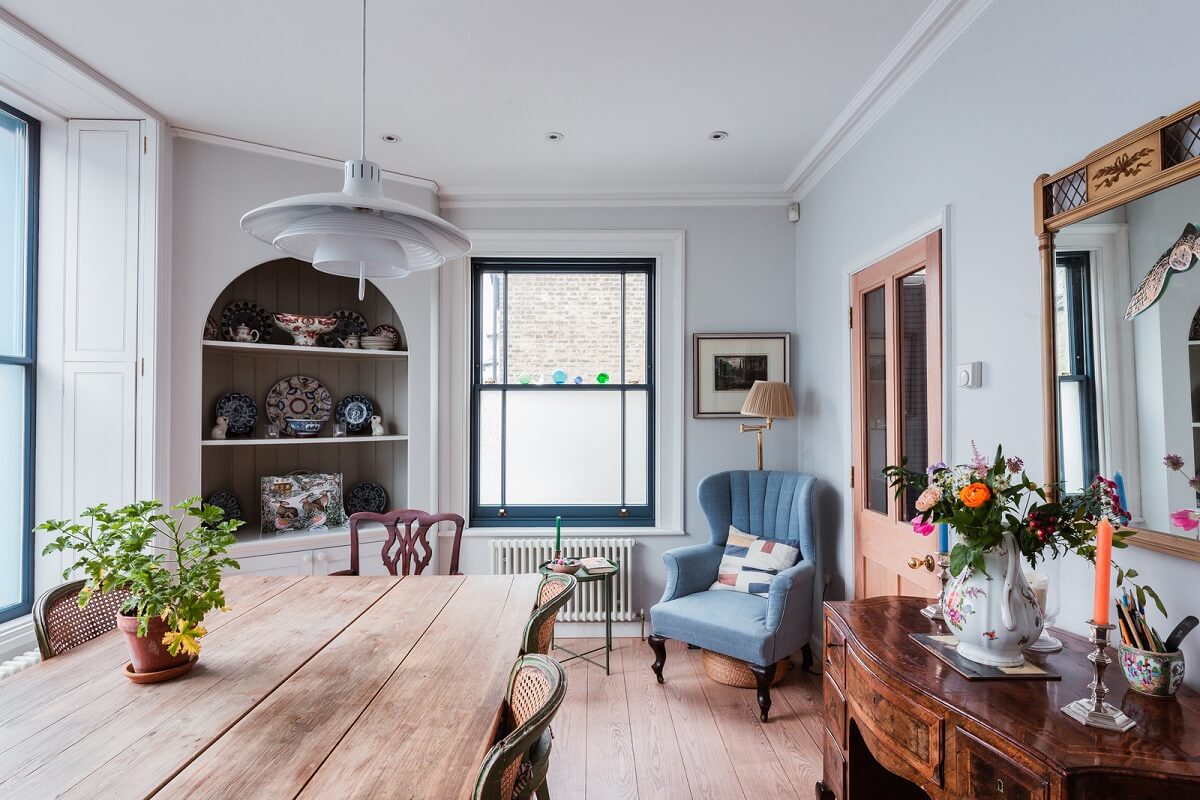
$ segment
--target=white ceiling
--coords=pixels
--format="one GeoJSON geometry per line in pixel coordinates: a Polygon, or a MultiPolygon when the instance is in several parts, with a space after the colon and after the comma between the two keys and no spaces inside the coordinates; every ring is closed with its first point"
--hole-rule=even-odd
{"type": "MultiPolygon", "coordinates": [[[[367,156],[393,171],[434,179],[449,192],[586,189],[599,191],[741,187],[783,188],[792,172],[927,9],[930,0],[670,0],[369,0],[367,156]],[[731,134],[724,142],[708,142],[707,133],[720,129],[731,134]],[[546,131],[562,131],[566,140],[552,144],[543,139],[546,131]],[[403,137],[397,145],[381,141],[384,132],[403,137]]],[[[0,6],[167,117],[177,127],[340,159],[358,156],[360,4],[354,0],[210,0],[202,2],[150,2],[135,0],[0,0],[0,6]]]]}

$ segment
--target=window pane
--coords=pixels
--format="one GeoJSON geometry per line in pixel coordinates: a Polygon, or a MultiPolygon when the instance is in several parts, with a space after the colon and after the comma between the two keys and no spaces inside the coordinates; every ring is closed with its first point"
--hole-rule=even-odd
{"type": "Polygon", "coordinates": [[[864,317],[865,340],[864,367],[866,443],[865,461],[867,474],[866,500],[868,509],[887,514],[888,487],[881,473],[887,462],[887,445],[888,439],[886,398],[887,376],[887,352],[885,306],[885,288],[881,287],[864,294],[864,317]]]}
{"type": "Polygon", "coordinates": [[[0,608],[16,604],[24,600],[23,576],[22,572],[25,561],[24,500],[26,494],[25,477],[25,367],[10,365],[0,365],[0,416],[5,422],[0,428],[0,486],[5,487],[5,494],[9,501],[0,517],[0,608]]]}
{"type": "MultiPolygon", "coordinates": [[[[900,351],[898,368],[901,409],[901,452],[910,468],[920,470],[929,464],[928,440],[929,436],[927,383],[926,290],[926,275],[923,269],[901,279],[898,286],[900,351]]],[[[915,501],[919,493],[909,488],[900,512],[902,520],[911,520],[916,513],[915,501]]]]}
{"type": "Polygon", "coordinates": [[[584,383],[597,383],[596,376],[604,372],[612,382],[618,381],[621,373],[620,333],[621,277],[616,274],[574,273],[566,274],[510,273],[508,277],[508,383],[553,383],[554,372],[561,370],[570,384],[578,375],[584,383]]]}
{"type": "Polygon", "coordinates": [[[478,326],[480,338],[478,345],[480,383],[504,383],[503,359],[504,353],[504,287],[505,277],[503,273],[484,273],[480,275],[481,283],[478,300],[478,326]]]}
{"type": "Polygon", "coordinates": [[[26,265],[26,201],[28,189],[26,178],[26,124],[0,110],[0,355],[25,355],[26,265]]]}
{"type": "Polygon", "coordinates": [[[506,503],[513,505],[613,505],[621,503],[621,393],[616,391],[510,391],[507,400],[506,453],[506,503]]]}
{"type": "Polygon", "coordinates": [[[1085,487],[1084,445],[1081,408],[1083,382],[1074,380],[1059,381],[1059,399],[1061,411],[1060,432],[1060,468],[1063,484],[1063,491],[1068,494],[1081,492],[1085,487]]]}
{"type": "Polygon", "coordinates": [[[478,430],[478,502],[482,505],[497,505],[501,503],[501,485],[502,457],[501,449],[503,392],[499,390],[481,392],[479,409],[478,430]]]}
{"type": "Polygon", "coordinates": [[[643,273],[626,274],[625,299],[625,382],[641,384],[646,382],[647,353],[648,285],[648,276],[643,273]]]}
{"type": "Polygon", "coordinates": [[[644,505],[648,503],[649,472],[648,455],[649,449],[648,408],[648,391],[627,391],[625,395],[626,411],[626,456],[625,501],[626,505],[644,505]]]}

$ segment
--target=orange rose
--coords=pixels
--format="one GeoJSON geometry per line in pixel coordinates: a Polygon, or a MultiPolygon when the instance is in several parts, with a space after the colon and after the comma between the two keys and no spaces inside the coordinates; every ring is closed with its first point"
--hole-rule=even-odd
{"type": "Polygon", "coordinates": [[[991,493],[986,484],[980,482],[976,482],[967,486],[960,491],[959,496],[963,503],[969,508],[979,508],[991,498],[991,493]]]}

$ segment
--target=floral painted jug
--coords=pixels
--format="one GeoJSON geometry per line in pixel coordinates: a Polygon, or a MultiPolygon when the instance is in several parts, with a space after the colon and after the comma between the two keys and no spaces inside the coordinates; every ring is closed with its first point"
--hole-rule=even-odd
{"type": "Polygon", "coordinates": [[[957,650],[960,655],[974,662],[997,667],[1014,667],[1024,664],[1023,651],[1040,636],[1044,623],[1042,610],[1021,569],[1021,555],[1011,534],[1004,532],[1002,544],[984,553],[984,571],[977,571],[969,565],[951,579],[947,586],[943,609],[944,618],[958,640],[957,650]]]}

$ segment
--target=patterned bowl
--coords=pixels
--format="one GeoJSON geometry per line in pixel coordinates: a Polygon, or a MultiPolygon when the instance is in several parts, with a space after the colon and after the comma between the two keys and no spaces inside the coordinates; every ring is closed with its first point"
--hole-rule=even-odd
{"type": "Polygon", "coordinates": [[[333,330],[338,325],[338,318],[334,316],[318,316],[276,312],[273,317],[277,326],[291,334],[296,345],[303,346],[316,346],[317,337],[333,330]]]}
{"type": "Polygon", "coordinates": [[[1181,651],[1170,653],[1157,653],[1128,646],[1122,642],[1119,648],[1119,656],[1123,671],[1131,687],[1142,694],[1155,697],[1173,697],[1182,684],[1184,676],[1184,657],[1181,651]]]}
{"type": "Polygon", "coordinates": [[[287,430],[290,435],[301,437],[316,436],[324,425],[324,420],[314,419],[286,418],[287,430]]]}
{"type": "Polygon", "coordinates": [[[559,558],[561,559],[548,561],[547,565],[551,570],[557,573],[568,574],[574,575],[581,567],[581,563],[578,559],[568,558],[559,558]]]}

